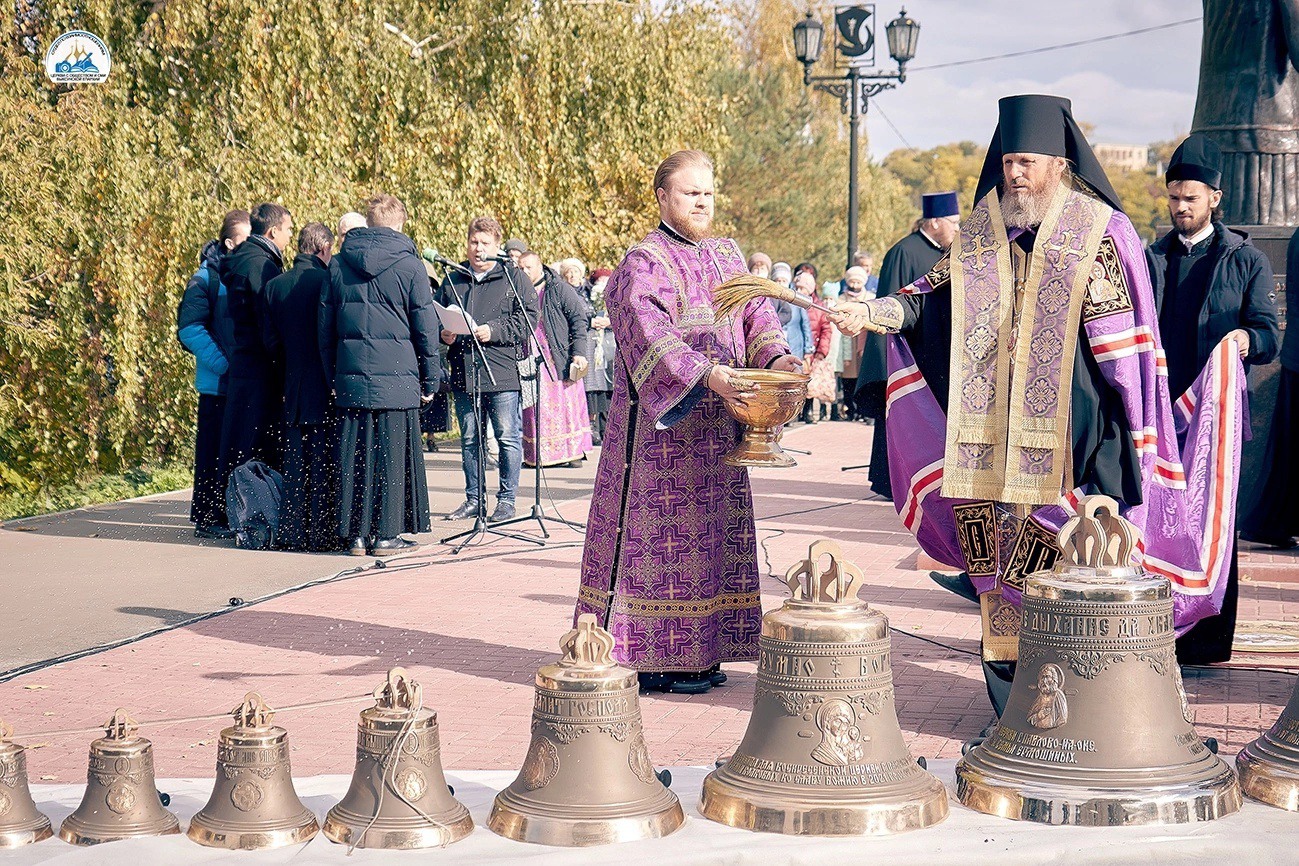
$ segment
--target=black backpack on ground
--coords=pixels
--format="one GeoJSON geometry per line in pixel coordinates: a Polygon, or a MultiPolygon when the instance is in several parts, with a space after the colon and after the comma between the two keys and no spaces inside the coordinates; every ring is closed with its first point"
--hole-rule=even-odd
{"type": "Polygon", "coordinates": [[[251,460],[232,470],[226,490],[226,506],[230,528],[235,532],[236,546],[242,549],[266,550],[274,548],[277,539],[283,492],[283,477],[261,461],[251,460]]]}

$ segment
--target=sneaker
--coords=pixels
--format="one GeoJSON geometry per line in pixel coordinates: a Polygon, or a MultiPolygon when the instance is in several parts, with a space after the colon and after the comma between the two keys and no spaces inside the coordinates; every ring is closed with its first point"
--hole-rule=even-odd
{"type": "Polygon", "coordinates": [[[349,555],[356,556],[368,556],[367,546],[363,537],[355,537],[345,542],[345,548],[349,555]]]}
{"type": "Polygon", "coordinates": [[[498,500],[496,507],[488,520],[489,523],[495,523],[500,522],[514,518],[516,513],[514,502],[498,500]]]}
{"type": "Polygon", "coordinates": [[[194,533],[195,538],[229,540],[235,538],[235,532],[226,526],[221,526],[213,524],[201,524],[195,526],[194,533]]]}
{"type": "Polygon", "coordinates": [[[444,516],[444,520],[453,521],[467,519],[475,516],[479,509],[479,504],[477,501],[469,500],[453,511],[444,516]]]}
{"type": "Polygon", "coordinates": [[[421,547],[420,543],[399,537],[388,539],[380,539],[373,544],[370,550],[371,555],[378,557],[384,557],[414,551],[421,547]]]}

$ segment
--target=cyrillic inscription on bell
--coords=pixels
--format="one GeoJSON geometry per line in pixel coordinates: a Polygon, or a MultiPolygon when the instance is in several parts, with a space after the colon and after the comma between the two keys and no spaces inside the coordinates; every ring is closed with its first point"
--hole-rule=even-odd
{"type": "Polygon", "coordinates": [[[390,669],[384,682],[374,690],[375,706],[361,711],[358,726],[356,760],[351,786],[343,799],[328,812],[323,834],[333,842],[362,848],[415,849],[444,846],[468,836],[475,827],[470,813],[449,791],[441,762],[439,732],[436,712],[424,706],[422,688],[402,667],[390,669]]]}
{"type": "Polygon", "coordinates": [[[25,751],[25,747],[11,741],[13,730],[0,718],[0,848],[14,848],[46,839],[53,835],[50,820],[37,809],[29,790],[25,751]]]}
{"type": "Polygon", "coordinates": [[[249,692],[241,704],[233,710],[234,725],[220,732],[214,790],[207,804],[192,819],[187,833],[191,839],[205,846],[243,850],[269,849],[305,842],[320,830],[316,817],[299,799],[292,783],[287,733],[283,728],[271,724],[273,711],[256,692],[249,692]]]}
{"type": "Polygon", "coordinates": [[[92,742],[90,749],[87,788],[79,807],[63,821],[58,835],[70,844],[91,845],[133,837],[176,834],[180,832],[178,818],[163,807],[156,787],[151,742],[137,735],[138,724],[120,707],[105,724],[105,736],[92,742]]]}
{"type": "Polygon", "coordinates": [[[1299,683],[1296,684],[1290,700],[1275,724],[1266,732],[1243,749],[1237,756],[1236,763],[1242,789],[1247,796],[1267,804],[1291,811],[1299,811],[1299,683]]]}
{"type": "Polygon", "coordinates": [[[894,706],[887,617],[857,599],[856,584],[862,575],[834,542],[822,539],[811,546],[809,559],[789,570],[786,577],[793,597],[763,617],[756,691],[750,723],[735,755],[705,779],[699,810],[706,818],[744,829],[800,835],[847,836],[895,833],[934,825],[948,816],[948,795],[942,783],[915,763],[905,745],[894,706]]]}
{"type": "Polygon", "coordinates": [[[598,626],[594,615],[584,613],[561,641],[562,658],[540,668],[537,674],[530,748],[517,779],[496,797],[488,825],[495,832],[513,840],[561,846],[587,846],[664,836],[678,829],[685,820],[678,798],[657,778],[642,732],[636,672],[616,664],[610,655],[615,643],[611,634],[598,626]]]}
{"type": "Polygon", "coordinates": [[[1007,706],[992,735],[957,763],[957,797],[967,806],[989,814],[1043,823],[1101,826],[1209,821],[1240,809],[1241,792],[1232,769],[1208,749],[1193,728],[1174,651],[1173,601],[1169,582],[1131,565],[1138,544],[1137,529],[1119,516],[1117,503],[1106,496],[1087,496],[1080,501],[1077,514],[1058,533],[1063,554],[1053,570],[1028,577],[1024,590],[1018,664],[1007,706]]]}

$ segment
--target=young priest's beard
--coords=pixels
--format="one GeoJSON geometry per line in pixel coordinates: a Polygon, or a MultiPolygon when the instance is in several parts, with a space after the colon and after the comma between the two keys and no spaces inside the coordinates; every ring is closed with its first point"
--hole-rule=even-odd
{"type": "Polygon", "coordinates": [[[704,224],[691,220],[691,210],[672,212],[665,215],[665,221],[667,225],[687,240],[697,243],[710,236],[712,222],[711,218],[704,224]]]}

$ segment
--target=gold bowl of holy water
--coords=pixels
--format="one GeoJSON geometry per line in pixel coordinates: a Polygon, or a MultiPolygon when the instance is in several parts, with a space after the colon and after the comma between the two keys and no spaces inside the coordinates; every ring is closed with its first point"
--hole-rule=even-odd
{"type": "Polygon", "coordinates": [[[810,376],[802,373],[760,369],[740,368],[735,370],[733,384],[742,391],[748,392],[744,406],[726,402],[728,412],[744,426],[741,441],[722,459],[726,465],[741,467],[793,467],[797,462],[782,450],[779,443],[781,428],[799,413],[806,397],[810,376]]]}

